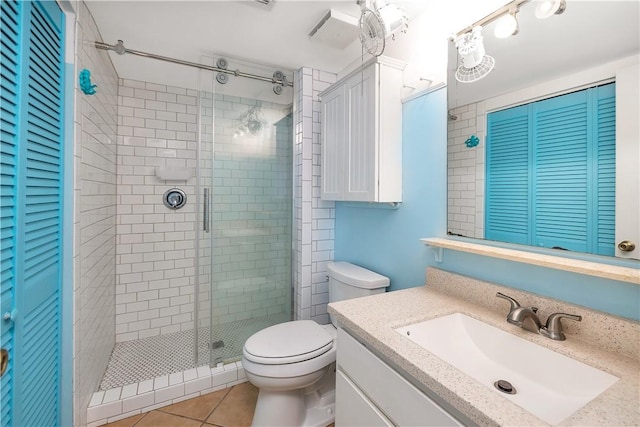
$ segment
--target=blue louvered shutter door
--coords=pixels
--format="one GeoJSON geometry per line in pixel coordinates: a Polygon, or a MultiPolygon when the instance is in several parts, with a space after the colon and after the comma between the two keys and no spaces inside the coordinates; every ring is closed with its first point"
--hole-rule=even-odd
{"type": "Polygon", "coordinates": [[[22,23],[22,52],[19,117],[18,215],[17,238],[16,301],[18,316],[15,325],[15,337],[14,426],[41,426],[58,424],[59,408],[60,316],[62,172],[63,116],[63,49],[64,15],[55,1],[23,2],[25,8],[22,23]]]}
{"type": "Polygon", "coordinates": [[[534,208],[533,235],[532,245],[544,247],[559,247],[570,250],[584,252],[588,252],[588,237],[590,233],[589,210],[592,195],[589,189],[590,169],[587,165],[592,124],[587,107],[587,91],[580,91],[533,104],[534,154],[533,164],[534,182],[533,202],[534,208]]]}
{"type": "Polygon", "coordinates": [[[615,256],[615,162],[616,120],[615,83],[595,88],[593,105],[595,121],[594,156],[597,162],[593,165],[595,181],[593,186],[595,194],[594,207],[594,225],[595,231],[594,253],[602,255],[615,256]]]}
{"type": "Polygon", "coordinates": [[[530,239],[530,183],[529,160],[531,153],[530,140],[530,121],[527,106],[521,106],[488,114],[487,123],[486,164],[485,230],[485,239],[514,243],[527,244],[530,239]]]}
{"type": "MultiPolygon", "coordinates": [[[[14,309],[16,249],[16,195],[18,128],[19,33],[19,24],[21,17],[21,4],[15,1],[3,0],[0,6],[0,32],[1,36],[0,47],[1,56],[0,63],[0,313],[9,313],[14,309]]],[[[9,320],[0,320],[0,346],[9,352],[10,360],[7,370],[0,380],[1,407],[0,412],[0,426],[12,426],[13,382],[15,376],[13,366],[14,355],[13,322],[9,320]]]]}

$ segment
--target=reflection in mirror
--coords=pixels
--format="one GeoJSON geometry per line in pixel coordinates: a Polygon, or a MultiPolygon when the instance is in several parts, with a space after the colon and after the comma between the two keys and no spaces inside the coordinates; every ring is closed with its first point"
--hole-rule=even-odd
{"type": "MultiPolygon", "coordinates": [[[[495,59],[495,67],[486,76],[472,83],[462,83],[453,76],[462,61],[452,41],[449,45],[448,89],[449,118],[448,125],[448,232],[452,235],[509,242],[630,258],[640,259],[640,224],[640,163],[638,115],[639,91],[638,84],[640,41],[640,1],[575,1],[567,0],[565,12],[542,19],[535,18],[536,1],[522,3],[516,16],[520,30],[514,36],[499,39],[494,36],[495,21],[483,26],[482,31],[486,53],[495,59]],[[520,196],[528,201],[526,224],[516,226],[524,229],[521,234],[529,234],[528,239],[515,241],[489,230],[487,206],[492,197],[509,201],[515,198],[513,193],[501,193],[500,185],[491,187],[488,195],[487,181],[491,181],[491,152],[487,152],[488,121],[492,114],[515,107],[525,109],[551,98],[559,100],[566,94],[610,84],[608,91],[613,94],[615,109],[611,110],[613,137],[610,168],[613,189],[609,201],[611,206],[609,219],[598,221],[597,207],[587,206],[596,212],[587,222],[596,224],[580,232],[590,240],[598,240],[598,230],[609,227],[611,236],[594,245],[577,245],[567,241],[558,242],[542,238],[536,233],[536,210],[542,208],[530,184],[520,196]],[[624,252],[622,241],[636,242],[636,249],[624,252]]],[[[542,143],[533,130],[525,143],[529,162],[520,168],[528,174],[525,179],[535,181],[540,168],[535,149],[542,143]]],[[[557,222],[564,214],[557,205],[549,229],[562,230],[571,222],[557,222]]],[[[589,152],[583,167],[598,175],[592,163],[593,152],[589,152]]],[[[587,190],[586,205],[593,204],[598,190],[587,190]]],[[[568,123],[559,118],[557,133],[568,123]]],[[[594,131],[590,127],[584,129],[585,134],[594,131]]],[[[552,117],[561,117],[552,110],[552,117]]],[[[532,120],[531,129],[538,125],[532,120]]]]}

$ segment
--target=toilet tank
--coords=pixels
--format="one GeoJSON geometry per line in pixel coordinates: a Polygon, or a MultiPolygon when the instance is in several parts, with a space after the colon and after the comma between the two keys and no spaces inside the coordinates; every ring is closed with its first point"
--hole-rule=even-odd
{"type": "MultiPolygon", "coordinates": [[[[371,295],[385,292],[385,288],[389,286],[389,278],[359,266],[346,262],[336,262],[327,264],[327,270],[329,278],[329,302],[333,302],[371,295]]],[[[335,326],[336,322],[332,314],[331,321],[335,326]]]]}

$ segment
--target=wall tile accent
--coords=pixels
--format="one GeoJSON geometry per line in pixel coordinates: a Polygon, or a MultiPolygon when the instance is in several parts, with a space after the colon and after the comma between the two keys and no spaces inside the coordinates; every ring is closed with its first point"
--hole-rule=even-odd
{"type": "Polygon", "coordinates": [[[484,238],[485,148],[485,140],[484,101],[479,103],[462,106],[452,109],[449,113],[457,117],[457,119],[448,121],[448,212],[447,231],[469,237],[484,238]],[[469,148],[464,143],[473,134],[481,140],[477,147],[469,148]]]}
{"type": "Polygon", "coordinates": [[[76,85],[75,92],[74,144],[74,229],[73,332],[74,336],[73,363],[74,376],[73,381],[74,425],[86,425],[86,409],[94,392],[100,383],[114,344],[114,312],[116,240],[116,171],[117,93],[118,77],[107,52],[93,48],[93,41],[102,39],[95,22],[84,2],[74,2],[76,9],[76,37],[75,76],[84,68],[91,70],[93,82],[98,84],[97,93],[92,96],[84,95],[76,85]]]}
{"type": "Polygon", "coordinates": [[[310,68],[302,68],[295,73],[295,78],[297,90],[294,101],[294,258],[295,272],[294,276],[295,288],[294,302],[296,319],[312,319],[321,324],[330,323],[327,312],[328,294],[328,284],[326,276],[326,263],[333,261],[334,244],[335,211],[334,202],[320,200],[321,142],[320,138],[321,120],[321,106],[319,94],[337,80],[335,75],[310,68]]]}

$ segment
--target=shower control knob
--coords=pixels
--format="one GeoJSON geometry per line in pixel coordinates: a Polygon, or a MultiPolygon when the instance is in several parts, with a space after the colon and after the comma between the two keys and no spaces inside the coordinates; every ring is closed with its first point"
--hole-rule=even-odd
{"type": "Polygon", "coordinates": [[[186,204],[187,198],[186,193],[179,189],[175,188],[171,189],[164,193],[163,198],[163,202],[166,207],[174,210],[182,208],[186,204]]]}

